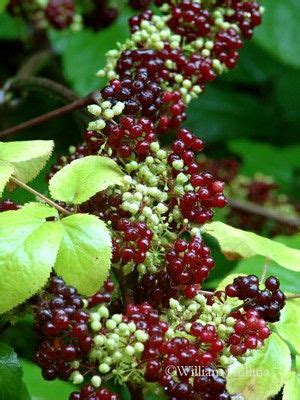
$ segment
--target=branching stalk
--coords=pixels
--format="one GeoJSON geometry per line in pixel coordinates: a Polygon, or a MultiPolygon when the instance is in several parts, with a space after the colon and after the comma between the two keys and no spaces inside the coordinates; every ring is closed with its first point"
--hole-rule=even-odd
{"type": "Polygon", "coordinates": [[[59,211],[62,214],[67,216],[72,214],[71,212],[60,206],[56,203],[50,199],[38,192],[34,189],[29,186],[15,177],[11,177],[10,180],[20,187],[21,187],[25,190],[36,196],[42,200],[47,204],[53,207],[59,211]]]}

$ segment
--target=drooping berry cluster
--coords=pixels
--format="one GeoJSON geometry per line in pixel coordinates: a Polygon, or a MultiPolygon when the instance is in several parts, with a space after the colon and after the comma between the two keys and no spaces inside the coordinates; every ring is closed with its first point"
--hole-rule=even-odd
{"type": "MultiPolygon", "coordinates": [[[[75,288],[65,285],[62,279],[54,276],[50,281],[49,285],[34,308],[37,329],[39,330],[43,339],[36,354],[35,359],[37,363],[42,369],[43,377],[48,380],[52,380],[58,377],[62,379],[69,379],[73,369],[70,363],[78,359],[85,359],[92,347],[92,339],[88,328],[89,315],[84,308],[84,303],[81,297],[79,297],[75,288]]],[[[88,307],[92,307],[100,303],[108,302],[112,299],[110,294],[114,288],[113,282],[107,281],[104,286],[104,293],[97,293],[86,301],[88,307]]]]}
{"type": "Polygon", "coordinates": [[[270,336],[271,332],[267,324],[266,320],[260,318],[260,314],[252,309],[243,314],[239,311],[233,313],[233,314],[237,320],[233,328],[234,332],[229,336],[228,342],[230,345],[230,352],[235,356],[240,356],[246,353],[247,349],[255,349],[262,346],[264,340],[270,336]]]}
{"type": "Polygon", "coordinates": [[[37,29],[44,29],[50,26],[56,29],[61,30],[71,27],[77,30],[81,25],[81,18],[76,12],[76,6],[74,0],[49,0],[42,2],[36,0],[30,1],[32,0],[10,0],[7,6],[7,10],[14,16],[19,16],[25,19],[25,21],[32,25],[37,29]]]}
{"type": "Polygon", "coordinates": [[[278,279],[272,276],[265,281],[265,289],[261,290],[259,287],[259,283],[258,278],[254,275],[248,275],[250,276],[239,277],[234,279],[233,284],[227,285],[225,292],[228,297],[236,297],[241,300],[245,301],[244,308],[246,310],[252,310],[256,311],[258,315],[266,321],[275,322],[280,319],[280,310],[284,307],[285,301],[284,293],[279,289],[280,285],[278,279]]]}

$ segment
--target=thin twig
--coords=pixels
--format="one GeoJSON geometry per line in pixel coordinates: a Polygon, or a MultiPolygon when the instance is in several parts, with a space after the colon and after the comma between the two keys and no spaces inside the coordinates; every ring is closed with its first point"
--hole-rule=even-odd
{"type": "Polygon", "coordinates": [[[49,50],[43,50],[34,54],[28,58],[20,68],[18,71],[16,76],[19,78],[23,78],[33,76],[40,72],[47,65],[51,59],[55,57],[55,55],[53,51],[49,50]]]}
{"type": "Polygon", "coordinates": [[[246,212],[253,214],[259,215],[265,218],[272,219],[277,221],[283,224],[288,225],[292,227],[299,228],[300,226],[300,218],[293,218],[285,216],[261,206],[247,201],[243,201],[232,199],[228,199],[228,204],[231,208],[246,212]]]}
{"type": "Polygon", "coordinates": [[[78,99],[67,105],[40,116],[32,119],[10,128],[4,130],[0,132],[0,138],[7,137],[18,132],[28,128],[36,126],[57,117],[68,113],[74,111],[94,102],[95,100],[95,91],[82,98],[78,99]]]}
{"type": "Polygon", "coordinates": [[[296,294],[294,295],[290,295],[286,296],[286,300],[296,299],[300,298],[300,294],[296,294]]]}
{"type": "Polygon", "coordinates": [[[60,206],[56,203],[50,199],[38,192],[34,189],[27,185],[23,182],[16,178],[17,177],[12,176],[10,179],[12,182],[21,187],[32,194],[38,197],[46,203],[51,206],[57,209],[61,214],[66,215],[71,215],[72,213],[64,208],[60,206]]]}

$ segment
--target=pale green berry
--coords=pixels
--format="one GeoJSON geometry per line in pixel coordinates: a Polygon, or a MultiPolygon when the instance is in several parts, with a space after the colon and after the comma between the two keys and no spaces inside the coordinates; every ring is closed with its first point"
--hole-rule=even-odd
{"type": "Polygon", "coordinates": [[[100,376],[96,375],[95,375],[91,378],[91,382],[94,387],[99,388],[101,385],[102,381],[100,376]]]}
{"type": "Polygon", "coordinates": [[[127,346],[126,346],[125,350],[126,354],[130,355],[130,356],[134,355],[135,351],[133,346],[129,345],[127,346]]]}
{"type": "Polygon", "coordinates": [[[109,372],[110,371],[110,367],[109,365],[105,363],[101,363],[99,366],[99,372],[102,372],[100,373],[105,374],[109,372]]]}
{"type": "Polygon", "coordinates": [[[106,321],[106,328],[110,330],[112,330],[116,328],[117,324],[114,320],[110,319],[106,321]]]}

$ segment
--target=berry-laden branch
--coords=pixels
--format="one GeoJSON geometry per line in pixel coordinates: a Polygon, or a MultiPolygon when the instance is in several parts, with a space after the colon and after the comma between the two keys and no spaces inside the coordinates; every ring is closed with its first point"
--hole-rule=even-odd
{"type": "Polygon", "coordinates": [[[80,98],[74,93],[62,85],[44,78],[27,78],[25,79],[21,78],[11,84],[9,89],[14,89],[17,87],[33,88],[35,90],[40,90],[47,91],[48,95],[48,90],[52,91],[58,97],[68,101],[73,101],[67,105],[32,119],[13,127],[4,130],[0,132],[0,139],[17,133],[25,129],[39,125],[54,118],[61,116],[84,107],[96,101],[97,97],[97,92],[93,92],[82,98],[80,98]]]}
{"type": "Polygon", "coordinates": [[[61,214],[66,215],[71,215],[71,212],[62,207],[50,199],[40,193],[23,182],[16,178],[17,177],[11,176],[10,181],[37,197],[41,199],[42,201],[58,210],[61,214]]]}
{"type": "Polygon", "coordinates": [[[265,218],[272,219],[278,222],[292,227],[299,228],[300,226],[300,218],[292,218],[278,213],[268,209],[265,207],[259,205],[252,202],[245,201],[241,201],[234,199],[228,199],[228,203],[230,207],[237,210],[242,211],[261,216],[265,218]]]}
{"type": "Polygon", "coordinates": [[[181,125],[186,118],[186,106],[219,74],[235,66],[244,37],[251,37],[253,28],[260,23],[262,10],[256,2],[228,0],[198,2],[189,0],[175,1],[156,0],[155,4],[160,6],[160,17],[148,11],[130,20],[131,37],[117,49],[109,52],[107,65],[99,74],[108,78],[109,84],[101,90],[101,98],[87,108],[93,117],[84,136],[85,141],[69,158],[64,158],[52,169],[53,173],[72,160],[92,154],[99,154],[113,158],[124,170],[122,185],[110,187],[80,206],[80,211],[94,214],[106,221],[111,233],[113,246],[112,267],[122,276],[129,277],[133,295],[127,300],[124,288],[128,282],[122,282],[124,298],[111,302],[112,285],[108,280],[101,292],[89,299],[81,299],[74,288],[68,287],[58,278],[53,278],[35,309],[35,318],[42,340],[36,359],[46,379],[69,379],[75,384],[81,384],[88,374],[91,382],[70,395],[70,400],[110,399],[115,400],[118,396],[101,387],[101,383],[113,377],[115,383],[139,388],[151,383],[169,399],[177,400],[205,398],[209,400],[232,399],[226,388],[226,370],[235,359],[242,361],[254,350],[261,347],[271,333],[268,323],[278,321],[285,297],[276,278],[269,276],[262,291],[257,276],[239,277],[223,292],[202,295],[200,288],[215,265],[209,248],[201,237],[201,228],[204,223],[211,221],[214,215],[213,209],[226,206],[227,202],[223,192],[224,184],[202,169],[196,157],[204,148],[203,141],[181,125]],[[201,368],[203,372],[200,377],[180,375],[166,368],[171,365],[176,365],[201,368]],[[162,149],[159,139],[165,132],[173,132],[176,137],[169,150],[162,149]],[[241,299],[244,306],[232,312],[234,300],[239,304],[241,299]],[[223,371],[224,377],[218,374],[217,370],[223,371]]]}

